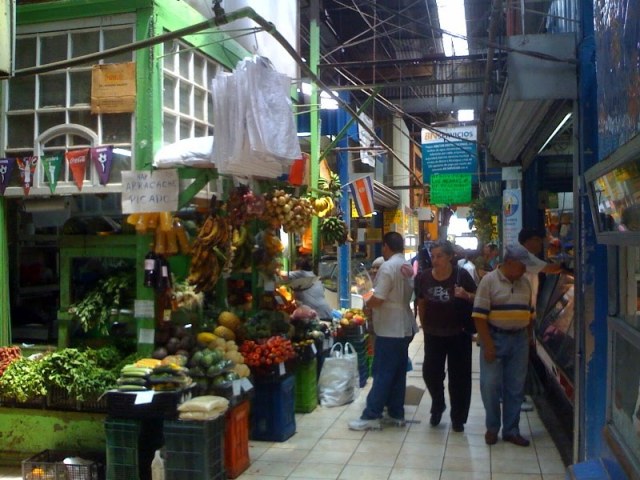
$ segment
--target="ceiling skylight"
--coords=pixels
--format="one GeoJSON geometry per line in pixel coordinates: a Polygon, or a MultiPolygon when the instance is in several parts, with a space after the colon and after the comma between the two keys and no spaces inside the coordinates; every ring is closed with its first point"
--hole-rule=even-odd
{"type": "Polygon", "coordinates": [[[444,51],[446,56],[459,56],[468,55],[468,44],[466,38],[467,33],[466,30],[464,0],[437,0],[438,12],[440,23],[440,27],[443,31],[442,36],[444,51]],[[454,34],[455,36],[449,35],[448,33],[454,34]]]}

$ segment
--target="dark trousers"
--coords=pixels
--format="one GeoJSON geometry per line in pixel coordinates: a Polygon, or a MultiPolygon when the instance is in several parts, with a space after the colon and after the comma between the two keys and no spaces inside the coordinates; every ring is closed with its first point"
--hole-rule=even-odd
{"type": "Polygon", "coordinates": [[[467,420],[471,397],[471,365],[472,345],[471,336],[465,333],[452,336],[436,336],[424,333],[424,342],[425,354],[423,366],[423,378],[432,399],[431,413],[443,412],[447,408],[444,395],[445,361],[447,365],[448,377],[448,387],[451,406],[450,416],[453,423],[465,424],[467,420]]]}

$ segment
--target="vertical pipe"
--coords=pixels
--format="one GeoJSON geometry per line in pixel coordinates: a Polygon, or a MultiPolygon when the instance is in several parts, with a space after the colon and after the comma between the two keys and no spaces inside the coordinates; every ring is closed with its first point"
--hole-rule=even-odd
{"type": "MultiPolygon", "coordinates": [[[[310,163],[310,187],[317,189],[319,177],[320,143],[321,128],[320,121],[320,97],[317,82],[311,81],[310,112],[310,163]]],[[[319,0],[311,0],[309,7],[310,23],[309,30],[310,34],[309,43],[310,54],[309,55],[309,67],[313,74],[317,76],[320,52],[319,5],[319,0]]],[[[316,216],[312,216],[312,254],[314,261],[314,265],[318,264],[320,247],[319,220],[316,216]]]]}
{"type": "Polygon", "coordinates": [[[578,78],[577,129],[574,130],[579,143],[578,156],[574,161],[574,230],[577,234],[575,252],[575,311],[574,315],[576,351],[575,362],[576,368],[574,402],[574,428],[573,453],[575,462],[597,457],[602,448],[601,428],[605,425],[606,395],[603,379],[607,377],[607,297],[596,293],[607,291],[607,258],[605,246],[597,245],[594,226],[590,215],[586,187],[583,176],[586,170],[598,162],[597,93],[593,3],[589,0],[581,0],[580,5],[580,16],[578,42],[578,78]]]}
{"type": "MultiPolygon", "coordinates": [[[[338,290],[339,306],[342,308],[349,308],[351,304],[350,274],[351,270],[351,244],[348,242],[338,247],[338,261],[339,273],[338,290]]],[[[349,153],[343,149],[348,147],[348,136],[344,135],[338,142],[338,147],[343,148],[336,154],[338,172],[342,186],[350,182],[349,153]]],[[[340,200],[340,207],[343,213],[343,218],[349,231],[351,227],[351,214],[349,189],[347,188],[342,190],[342,197],[340,200]]],[[[349,120],[349,115],[341,110],[341,114],[337,116],[340,123],[337,127],[342,128],[349,120]]],[[[340,98],[346,103],[348,102],[349,92],[340,92],[340,98]]]]}
{"type": "Polygon", "coordinates": [[[5,198],[0,198],[0,346],[5,346],[11,344],[11,324],[9,294],[9,263],[10,261],[8,251],[8,237],[6,216],[7,202],[5,198]]]}

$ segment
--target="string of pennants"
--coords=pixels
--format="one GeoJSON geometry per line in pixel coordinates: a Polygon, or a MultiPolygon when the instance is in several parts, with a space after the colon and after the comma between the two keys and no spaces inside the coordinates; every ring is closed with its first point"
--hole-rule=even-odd
{"type": "Polygon", "coordinates": [[[21,184],[26,195],[28,195],[33,182],[38,162],[40,160],[47,181],[52,194],[54,194],[64,161],[66,162],[78,189],[82,191],[87,165],[91,161],[98,172],[100,185],[106,185],[109,181],[113,160],[113,146],[102,146],[40,156],[30,156],[0,159],[0,195],[4,195],[5,190],[9,184],[16,166],[20,174],[21,184]]]}

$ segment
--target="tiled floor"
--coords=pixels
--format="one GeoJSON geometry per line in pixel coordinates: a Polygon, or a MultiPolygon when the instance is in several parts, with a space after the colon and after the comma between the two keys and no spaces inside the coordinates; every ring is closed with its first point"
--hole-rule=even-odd
{"type": "MultiPolygon", "coordinates": [[[[430,427],[429,422],[430,399],[426,392],[418,406],[407,406],[407,418],[413,420],[406,428],[386,427],[383,431],[351,432],[347,426],[349,420],[360,416],[371,380],[354,403],[343,407],[327,408],[319,407],[311,413],[296,415],[297,433],[286,442],[250,442],[251,466],[238,480],[265,479],[321,479],[458,480],[563,480],[565,469],[558,452],[536,411],[523,413],[521,417],[521,433],[532,440],[531,446],[524,448],[500,441],[491,448],[484,443],[484,412],[479,392],[478,349],[474,347],[474,385],[470,415],[464,434],[451,431],[447,410],[439,427],[430,427]]],[[[422,338],[419,334],[409,348],[415,370],[408,374],[408,384],[424,388],[420,371],[423,352],[422,338]]],[[[0,468],[0,479],[21,479],[19,468],[0,468]]]]}

